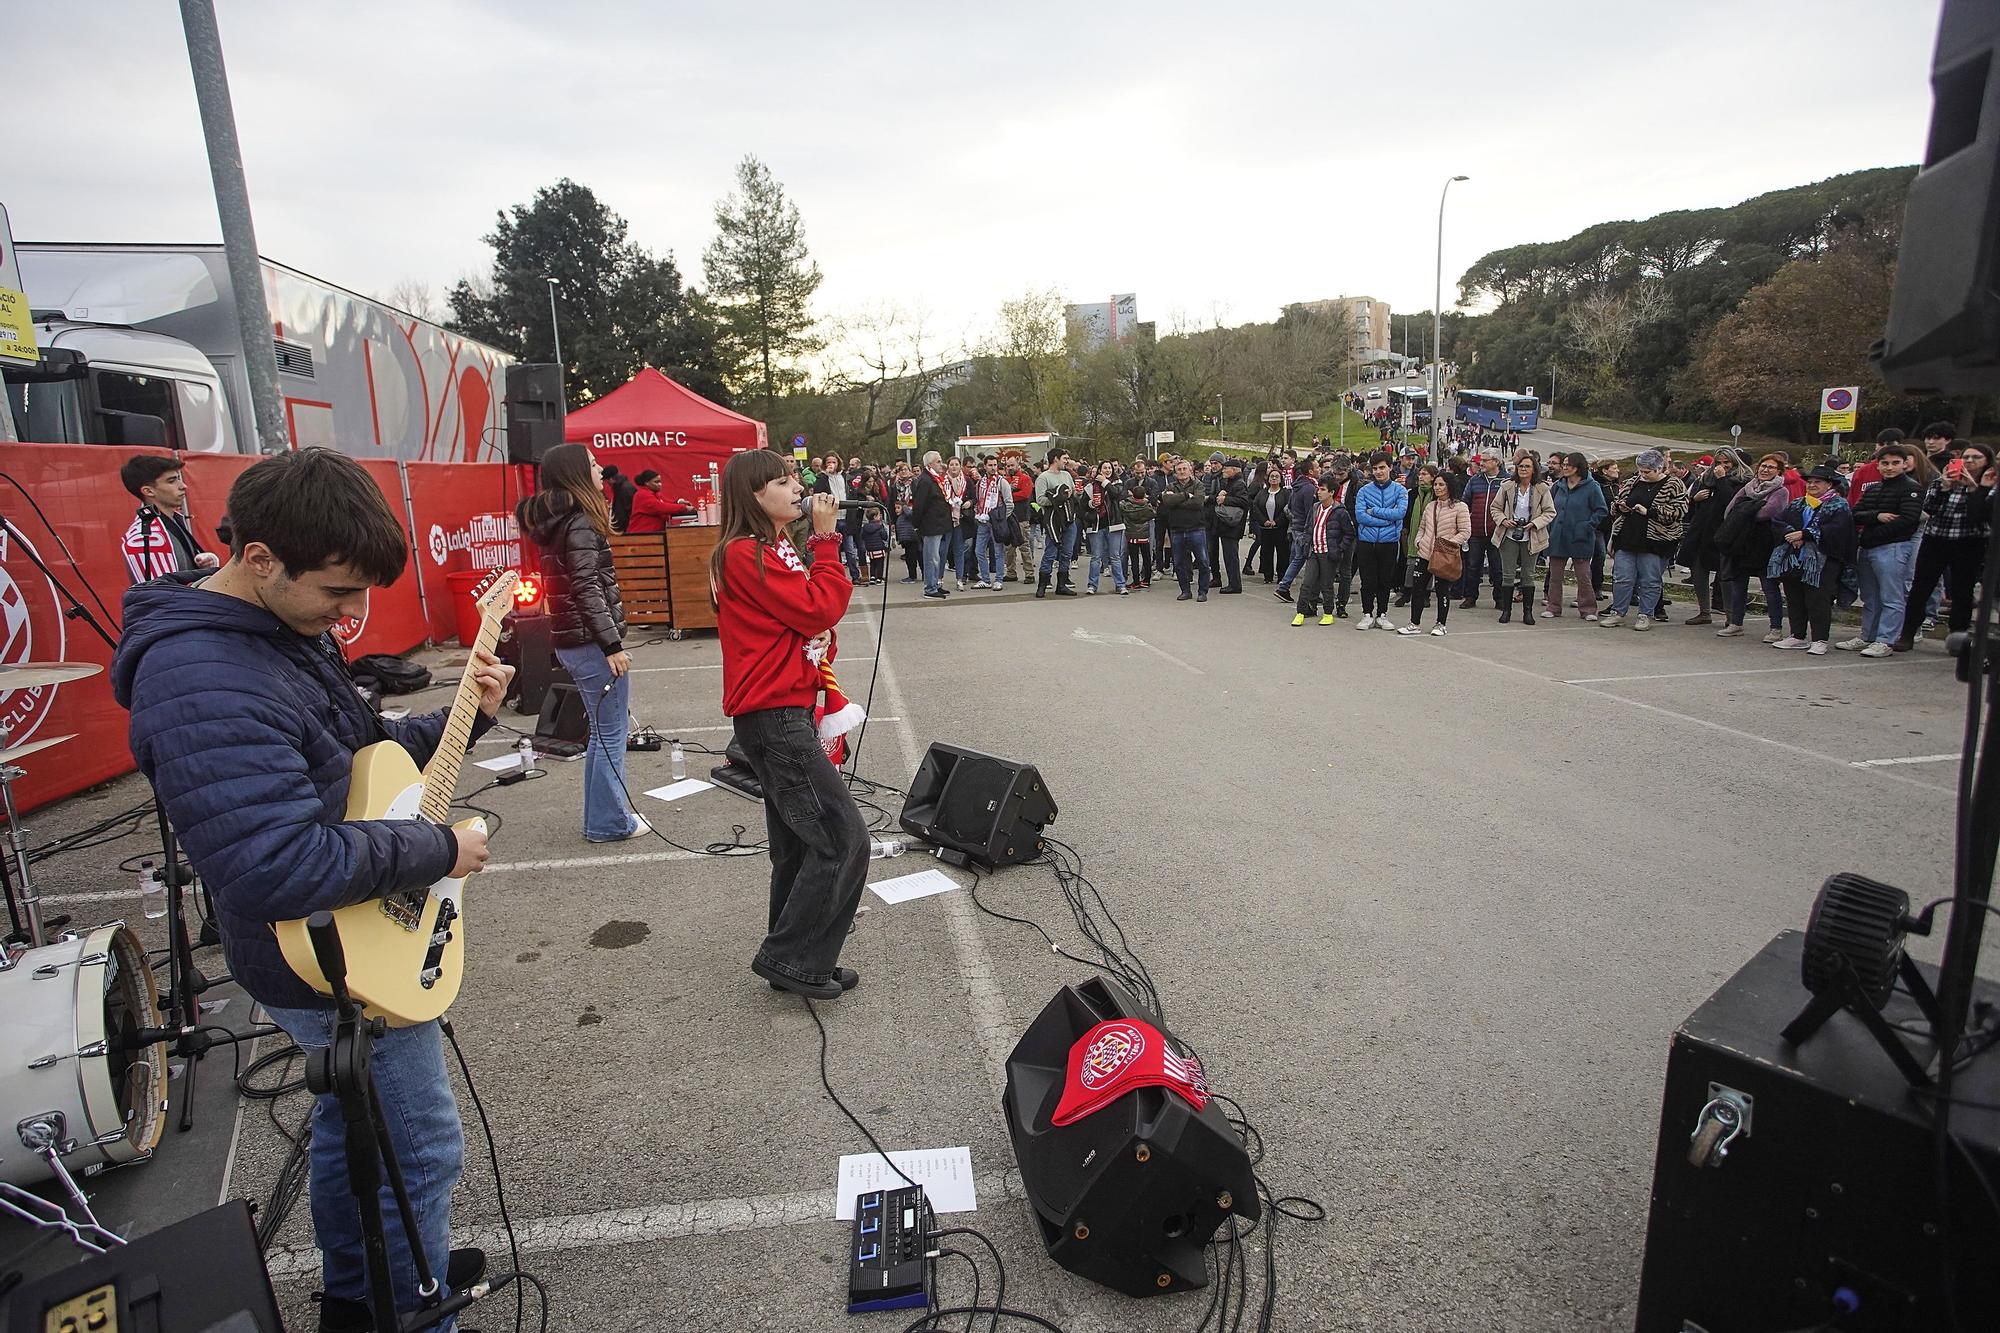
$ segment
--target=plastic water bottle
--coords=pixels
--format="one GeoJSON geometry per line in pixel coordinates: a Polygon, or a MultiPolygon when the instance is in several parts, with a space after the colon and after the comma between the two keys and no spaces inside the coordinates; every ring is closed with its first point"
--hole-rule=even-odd
{"type": "Polygon", "coordinates": [[[517,742],[516,748],[519,760],[519,770],[524,774],[535,768],[536,756],[532,736],[522,735],[517,742]]]}
{"type": "Polygon", "coordinates": [[[150,920],[163,919],[167,914],[166,885],[159,871],[151,860],[144,860],[140,871],[139,888],[143,916],[150,920]]]}
{"type": "Polygon", "coordinates": [[[902,839],[872,839],[870,847],[870,859],[880,859],[898,857],[904,853],[906,845],[902,839]]]}
{"type": "Polygon", "coordinates": [[[686,779],[686,763],[685,752],[681,743],[677,739],[672,742],[670,750],[670,771],[673,780],[677,782],[686,779]]]}

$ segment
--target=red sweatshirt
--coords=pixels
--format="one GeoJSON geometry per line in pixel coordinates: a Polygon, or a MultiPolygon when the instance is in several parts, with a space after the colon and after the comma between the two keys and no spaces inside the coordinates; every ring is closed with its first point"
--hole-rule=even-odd
{"type": "Polygon", "coordinates": [[[818,669],[804,656],[806,641],[837,624],[848,607],[853,587],[840,556],[840,536],[833,532],[808,539],[815,560],[809,572],[786,537],[772,547],[748,538],[738,538],[727,547],[719,596],[718,626],[723,658],[723,711],[729,716],[782,707],[813,707],[821,684],[818,669]]]}

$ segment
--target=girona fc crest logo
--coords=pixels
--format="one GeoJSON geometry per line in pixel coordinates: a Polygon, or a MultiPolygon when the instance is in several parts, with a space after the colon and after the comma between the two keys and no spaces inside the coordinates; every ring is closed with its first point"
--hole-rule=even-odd
{"type": "Polygon", "coordinates": [[[344,618],[334,625],[332,632],[336,639],[344,646],[351,646],[362,634],[368,621],[365,613],[360,618],[344,618]]]}
{"type": "Polygon", "coordinates": [[[1094,1038],[1085,1054],[1079,1076],[1084,1089],[1093,1091],[1109,1083],[1141,1057],[1145,1049],[1145,1036],[1140,1030],[1129,1024],[1117,1023],[1106,1027],[1094,1038]]]}
{"type": "MultiPolygon", "coordinates": [[[[0,664],[11,665],[37,659],[36,647],[43,644],[47,660],[62,660],[66,652],[66,630],[54,588],[29,559],[34,548],[15,532],[0,530],[0,664]]],[[[7,727],[10,745],[29,739],[49,715],[58,686],[11,690],[0,694],[0,723],[7,727]]]]}

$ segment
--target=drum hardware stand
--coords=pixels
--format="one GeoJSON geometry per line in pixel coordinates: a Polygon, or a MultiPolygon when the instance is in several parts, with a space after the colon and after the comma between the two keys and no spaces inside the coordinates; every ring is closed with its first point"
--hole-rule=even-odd
{"type": "Polygon", "coordinates": [[[351,1192],[359,1208],[374,1328],[412,1333],[435,1326],[475,1300],[473,1293],[461,1293],[446,1301],[428,1263],[398,1160],[380,1108],[370,1066],[373,1042],[387,1030],[383,1019],[365,1019],[346,987],[344,953],[331,912],[319,911],[308,917],[308,930],[316,960],[335,1000],[336,1014],[330,1044],[307,1052],[304,1077],[313,1094],[336,1096],[345,1126],[344,1144],[351,1192]],[[398,1317],[379,1195],[385,1178],[393,1195],[413,1261],[422,1308],[406,1321],[398,1317]]]}
{"type": "Polygon", "coordinates": [[[85,1207],[85,1222],[79,1223],[61,1206],[8,1182],[0,1182],[0,1213],[6,1213],[39,1228],[60,1231],[87,1254],[100,1255],[125,1244],[125,1239],[101,1226],[85,1207]]]}

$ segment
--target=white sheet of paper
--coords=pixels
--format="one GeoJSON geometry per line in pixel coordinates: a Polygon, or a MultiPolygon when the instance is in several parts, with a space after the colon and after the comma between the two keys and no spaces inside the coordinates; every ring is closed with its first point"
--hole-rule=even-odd
{"type": "Polygon", "coordinates": [[[872,883],[867,887],[887,903],[894,904],[954,890],[961,886],[936,868],[922,871],[872,883]]]}
{"type": "Polygon", "coordinates": [[[714,784],[699,779],[687,778],[661,787],[647,790],[643,794],[664,801],[670,801],[712,788],[714,784]]]}
{"type": "MultiPolygon", "coordinates": [[[[935,1213],[976,1212],[977,1202],[969,1147],[955,1147],[891,1152],[890,1156],[897,1168],[922,1187],[935,1213]]],[[[864,1192],[905,1187],[906,1183],[877,1153],[840,1156],[838,1170],[836,1220],[853,1220],[858,1196],[864,1192]]]]}
{"type": "Polygon", "coordinates": [[[520,764],[520,754],[514,751],[488,759],[476,761],[475,766],[489,771],[504,772],[518,768],[520,764]]]}

